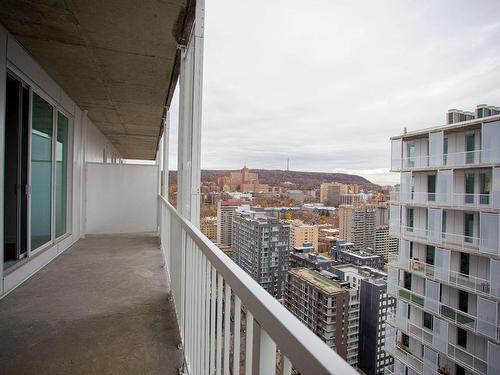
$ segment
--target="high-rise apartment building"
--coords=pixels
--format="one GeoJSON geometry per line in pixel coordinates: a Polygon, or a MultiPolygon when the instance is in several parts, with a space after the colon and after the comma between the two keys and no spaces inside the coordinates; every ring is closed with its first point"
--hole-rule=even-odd
{"type": "Polygon", "coordinates": [[[200,220],[200,229],[203,234],[208,237],[211,241],[216,242],[217,240],[217,217],[205,217],[200,220]]]}
{"type": "Polygon", "coordinates": [[[455,375],[466,374],[500,374],[499,312],[500,290],[500,219],[500,115],[495,115],[424,130],[407,132],[391,140],[392,158],[391,169],[400,173],[401,182],[399,195],[393,195],[390,210],[390,234],[400,238],[399,254],[389,262],[388,290],[397,300],[397,307],[388,320],[392,327],[386,334],[386,348],[395,358],[394,366],[388,370],[397,373],[435,373],[455,375]]]}
{"type": "Polygon", "coordinates": [[[375,228],[375,242],[374,253],[384,258],[385,262],[388,262],[390,254],[397,254],[399,249],[399,238],[391,236],[389,233],[389,225],[383,225],[375,228]]]}
{"type": "Polygon", "coordinates": [[[320,186],[320,202],[332,206],[337,206],[340,204],[341,194],[348,194],[348,185],[341,184],[333,182],[331,183],[322,183],[320,186]]]}
{"type": "Polygon", "coordinates": [[[236,209],[242,206],[249,208],[249,203],[244,201],[219,201],[217,204],[217,243],[230,246],[232,242],[232,223],[235,213],[236,209]]]}
{"type": "Polygon", "coordinates": [[[233,221],[232,239],[233,259],[240,267],[250,275],[265,289],[276,298],[282,298],[288,265],[289,249],[290,224],[286,221],[268,217],[263,213],[242,209],[237,211],[233,221]]]}
{"type": "Polygon", "coordinates": [[[392,364],[392,357],[385,352],[384,348],[385,328],[387,313],[388,309],[394,308],[395,303],[395,299],[387,294],[387,274],[380,270],[369,267],[361,267],[350,264],[332,266],[330,271],[343,280],[350,283],[351,288],[357,290],[359,307],[359,338],[356,342],[358,350],[358,367],[367,375],[375,375],[382,374],[386,366],[392,364]]]}
{"type": "Polygon", "coordinates": [[[351,290],[348,283],[335,280],[328,276],[328,272],[321,272],[304,268],[297,268],[288,270],[284,301],[285,307],[291,312],[352,366],[357,366],[357,347],[349,346],[349,332],[357,331],[357,327],[354,327],[355,317],[359,312],[355,290],[351,290]]]}
{"type": "Polygon", "coordinates": [[[305,243],[312,243],[315,251],[319,250],[318,249],[318,226],[314,225],[306,224],[299,220],[292,220],[290,227],[290,247],[301,247],[305,243]]]}
{"type": "Polygon", "coordinates": [[[377,209],[376,205],[364,204],[360,205],[341,205],[338,210],[339,222],[340,238],[348,242],[352,242],[354,245],[354,249],[359,250],[374,249],[375,243],[375,233],[376,215],[377,209]]]}

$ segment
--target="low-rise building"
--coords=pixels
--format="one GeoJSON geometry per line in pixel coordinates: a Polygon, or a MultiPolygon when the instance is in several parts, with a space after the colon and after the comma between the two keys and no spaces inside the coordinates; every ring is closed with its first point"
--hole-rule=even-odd
{"type": "Polygon", "coordinates": [[[355,250],[353,247],[349,248],[350,243],[343,244],[338,244],[330,250],[331,257],[340,263],[348,264],[347,263],[353,264],[359,266],[366,266],[382,270],[384,267],[384,258],[369,251],[365,250],[355,250]]]}
{"type": "Polygon", "coordinates": [[[316,253],[297,253],[291,252],[289,259],[289,268],[305,268],[319,270],[328,270],[329,268],[337,263],[335,260],[328,256],[320,255],[316,253]]]}

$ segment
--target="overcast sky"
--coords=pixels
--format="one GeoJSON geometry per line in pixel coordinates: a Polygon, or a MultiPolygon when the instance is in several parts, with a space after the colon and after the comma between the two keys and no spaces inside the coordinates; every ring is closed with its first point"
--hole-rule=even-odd
{"type": "MultiPolygon", "coordinates": [[[[246,165],[250,168],[285,169],[289,157],[291,170],[353,173],[361,175],[378,184],[395,183],[397,176],[388,172],[390,153],[389,136],[400,134],[405,126],[410,130],[443,124],[448,108],[473,110],[480,102],[500,106],[500,1],[428,1],[240,0],[206,0],[202,151],[202,168],[207,169],[236,169],[246,165]]],[[[173,104],[172,113],[173,140],[176,136],[177,113],[173,104]]],[[[176,147],[172,143],[171,152],[175,155],[176,147]]]]}

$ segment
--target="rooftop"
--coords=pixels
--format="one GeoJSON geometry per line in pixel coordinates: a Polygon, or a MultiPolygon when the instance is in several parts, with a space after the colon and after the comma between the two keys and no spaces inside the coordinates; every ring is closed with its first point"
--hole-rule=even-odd
{"type": "Polygon", "coordinates": [[[334,294],[344,292],[345,290],[339,283],[326,277],[321,275],[319,272],[305,268],[297,268],[289,270],[289,272],[301,278],[307,282],[323,290],[329,294],[334,294]]]}

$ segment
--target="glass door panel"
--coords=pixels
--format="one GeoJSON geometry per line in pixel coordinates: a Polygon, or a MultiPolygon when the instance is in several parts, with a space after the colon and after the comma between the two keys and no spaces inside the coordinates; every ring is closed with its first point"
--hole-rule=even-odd
{"type": "Polygon", "coordinates": [[[473,204],[474,202],[474,192],[475,178],[474,173],[465,173],[465,203],[468,204],[473,204]]]}
{"type": "Polygon", "coordinates": [[[473,233],[474,215],[471,213],[465,213],[464,216],[464,238],[465,242],[470,243],[472,243],[473,239],[473,233]]]}
{"type": "Polygon", "coordinates": [[[469,134],[471,135],[466,135],[466,164],[473,164],[475,160],[475,135],[473,134],[469,134]]]}
{"type": "Polygon", "coordinates": [[[489,204],[489,197],[491,189],[491,172],[489,171],[487,172],[481,172],[479,176],[480,178],[480,204],[487,205],[489,204]]]}
{"type": "Polygon", "coordinates": [[[31,237],[31,250],[34,250],[45,244],[51,240],[51,227],[52,165],[53,108],[53,107],[38,95],[33,92],[32,107],[31,155],[31,237]]]}
{"type": "Polygon", "coordinates": [[[56,205],[55,209],[56,215],[56,237],[59,237],[67,232],[67,180],[68,146],[68,119],[60,113],[58,113],[57,122],[56,162],[56,205]]]}
{"type": "Polygon", "coordinates": [[[436,175],[428,175],[427,178],[428,199],[430,201],[435,201],[436,199],[436,175]]]}

